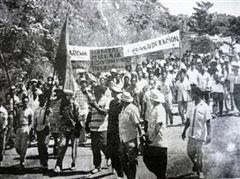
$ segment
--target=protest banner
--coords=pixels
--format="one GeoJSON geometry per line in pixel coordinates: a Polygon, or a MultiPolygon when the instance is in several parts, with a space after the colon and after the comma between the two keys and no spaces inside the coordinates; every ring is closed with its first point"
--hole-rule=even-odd
{"type": "Polygon", "coordinates": [[[140,55],[153,52],[162,50],[166,49],[175,48],[179,48],[180,46],[180,35],[179,30],[172,33],[165,35],[161,36],[161,37],[144,41],[131,44],[130,44],[123,46],[124,50],[124,55],[125,57],[130,56],[140,55]]]}
{"type": "Polygon", "coordinates": [[[125,65],[128,63],[130,63],[130,58],[124,58],[123,53],[123,47],[114,47],[112,48],[106,48],[100,49],[90,50],[90,57],[91,65],[90,70],[95,73],[100,72],[105,72],[109,71],[113,68],[120,69],[125,69],[125,65]]]}
{"type": "Polygon", "coordinates": [[[69,46],[69,54],[71,61],[75,63],[75,66],[78,62],[82,64],[84,63],[87,68],[88,64],[84,62],[90,61],[90,70],[94,72],[107,71],[111,70],[112,68],[121,69],[125,67],[125,65],[130,63],[130,57],[133,56],[140,55],[148,53],[155,52],[166,49],[176,48],[180,48],[180,34],[179,30],[174,32],[157,38],[126,45],[121,46],[103,47],[93,47],[73,46],[69,46]]]}

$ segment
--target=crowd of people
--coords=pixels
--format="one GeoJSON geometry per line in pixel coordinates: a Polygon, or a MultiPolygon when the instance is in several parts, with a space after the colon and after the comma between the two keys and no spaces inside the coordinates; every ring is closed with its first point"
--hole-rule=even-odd
{"type": "Polygon", "coordinates": [[[240,66],[239,59],[235,56],[230,56],[222,54],[213,56],[203,57],[189,52],[181,61],[171,54],[165,60],[154,60],[148,59],[136,65],[134,69],[131,65],[127,65],[125,70],[119,70],[114,68],[109,72],[104,72],[94,75],[85,70],[78,71],[76,79],[78,87],[76,91],[63,89],[61,84],[50,76],[45,83],[42,78],[32,79],[27,82],[23,77],[19,78],[17,83],[9,89],[5,96],[0,97],[0,162],[1,167],[5,148],[15,148],[20,157],[20,167],[23,168],[28,148],[32,141],[37,140],[37,144],[41,167],[48,169],[48,146],[50,138],[54,140],[53,152],[56,157],[56,165],[54,171],[59,174],[62,170],[64,157],[70,142],[72,151],[72,159],[71,168],[75,170],[78,146],[84,146],[90,135],[94,169],[92,173],[97,173],[101,170],[102,162],[102,151],[106,159],[106,166],[112,166],[119,178],[123,178],[124,174],[130,179],[136,177],[137,159],[140,150],[144,157],[144,161],[149,170],[153,172],[160,179],[166,178],[168,140],[167,142],[165,132],[167,126],[175,124],[173,108],[176,103],[181,121],[181,125],[185,126],[181,138],[186,139],[186,131],[188,130],[188,139],[187,152],[193,164],[193,171],[203,179],[202,162],[202,144],[211,142],[211,129],[210,120],[233,112],[237,116],[240,109],[240,75],[239,70],[240,66]],[[149,150],[155,151],[154,156],[150,156],[149,150]]]}

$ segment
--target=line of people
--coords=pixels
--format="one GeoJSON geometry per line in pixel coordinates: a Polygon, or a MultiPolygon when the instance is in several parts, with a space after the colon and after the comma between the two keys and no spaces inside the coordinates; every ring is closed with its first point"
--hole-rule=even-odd
{"type": "MultiPolygon", "coordinates": [[[[0,140],[1,148],[0,160],[2,165],[4,149],[6,145],[11,148],[15,145],[17,152],[20,156],[20,167],[24,167],[27,149],[30,142],[37,138],[40,163],[43,168],[48,169],[48,146],[51,135],[54,142],[53,150],[57,160],[55,170],[58,173],[62,171],[63,161],[69,142],[71,142],[72,156],[71,168],[76,169],[77,149],[78,145],[84,146],[87,139],[86,134],[90,134],[94,168],[91,173],[100,172],[102,163],[101,155],[102,151],[120,178],[125,174],[129,178],[135,178],[136,174],[139,140],[150,146],[160,147],[162,151],[159,159],[155,158],[150,160],[146,156],[144,161],[156,161],[150,165],[149,170],[154,172],[158,178],[166,177],[167,155],[167,143],[164,130],[168,125],[174,124],[173,103],[177,102],[180,116],[185,127],[181,138],[185,139],[187,127],[191,127],[188,142],[188,153],[193,163],[193,171],[202,176],[202,152],[201,147],[204,142],[209,143],[211,139],[210,120],[213,114],[221,116],[223,112],[223,101],[227,102],[225,95],[228,91],[232,100],[231,109],[235,106],[239,111],[239,86],[240,82],[239,67],[239,62],[226,60],[222,63],[214,58],[207,67],[199,57],[192,59],[189,66],[182,62],[171,59],[163,61],[148,61],[137,65],[135,71],[129,65],[124,72],[113,69],[108,73],[102,73],[95,76],[85,71],[79,72],[77,78],[78,88],[75,92],[70,90],[61,90],[61,86],[55,83],[51,77],[45,83],[38,79],[32,79],[25,85],[22,78],[18,85],[11,87],[10,92],[5,95],[5,101],[0,97],[1,136],[0,140]],[[211,110],[210,99],[213,99],[214,104],[211,110]],[[47,102],[50,96],[50,103],[47,102]],[[152,170],[157,165],[157,169],[152,170]]],[[[225,109],[230,110],[229,105],[225,104],[225,109]]]]}

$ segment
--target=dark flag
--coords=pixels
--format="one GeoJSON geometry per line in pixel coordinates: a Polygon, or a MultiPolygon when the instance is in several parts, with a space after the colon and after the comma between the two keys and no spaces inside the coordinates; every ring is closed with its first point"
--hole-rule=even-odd
{"type": "Polygon", "coordinates": [[[67,16],[65,22],[61,31],[60,39],[55,60],[55,69],[60,79],[61,78],[63,81],[63,89],[70,90],[74,92],[75,92],[76,88],[76,84],[75,80],[73,76],[72,64],[71,63],[68,49],[69,45],[69,41],[68,24],[68,18],[67,16]]]}

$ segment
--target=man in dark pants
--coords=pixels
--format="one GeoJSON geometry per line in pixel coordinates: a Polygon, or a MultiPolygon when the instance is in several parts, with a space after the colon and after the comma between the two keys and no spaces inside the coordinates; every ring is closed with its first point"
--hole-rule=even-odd
{"type": "Polygon", "coordinates": [[[122,90],[116,85],[112,85],[111,88],[113,100],[110,102],[108,122],[107,135],[107,153],[110,158],[112,163],[112,168],[117,171],[116,172],[119,178],[122,178],[123,176],[123,171],[122,166],[120,161],[119,152],[120,141],[119,134],[119,114],[121,111],[121,105],[120,101],[117,97],[118,94],[121,93],[122,90]]]}
{"type": "Polygon", "coordinates": [[[210,127],[211,112],[209,107],[206,102],[203,101],[203,94],[200,89],[196,87],[192,91],[192,97],[193,101],[189,106],[188,110],[187,111],[187,120],[185,124],[185,127],[182,134],[183,141],[186,137],[186,131],[190,126],[189,132],[188,134],[189,138],[187,146],[187,152],[193,164],[193,166],[192,171],[198,173],[196,174],[200,177],[198,178],[204,178],[204,175],[202,169],[203,165],[202,162],[203,158],[202,147],[204,143],[206,143],[204,144],[210,143],[211,139],[211,125],[210,127]]]}
{"type": "Polygon", "coordinates": [[[140,114],[138,108],[131,102],[133,102],[133,98],[129,92],[123,92],[120,97],[123,105],[121,112],[119,115],[119,125],[120,147],[120,159],[123,169],[123,170],[126,175],[128,179],[135,179],[136,177],[136,170],[137,162],[138,148],[137,139],[138,133],[139,131],[139,136],[142,136],[142,131],[140,125],[140,114]]]}
{"type": "Polygon", "coordinates": [[[71,170],[75,169],[75,166],[77,154],[77,138],[76,131],[78,132],[81,130],[76,128],[76,125],[79,121],[79,107],[78,105],[73,98],[73,91],[69,90],[64,90],[65,96],[65,98],[63,98],[62,103],[60,108],[60,112],[62,116],[62,117],[59,122],[60,130],[60,139],[59,154],[56,162],[56,166],[54,171],[57,173],[60,173],[62,169],[62,165],[64,157],[68,147],[69,141],[71,141],[72,153],[72,159],[71,170]]]}
{"type": "Polygon", "coordinates": [[[46,100],[44,95],[42,94],[40,95],[39,96],[39,107],[35,110],[34,115],[34,128],[37,134],[37,143],[40,161],[40,163],[43,169],[47,169],[48,167],[48,153],[49,135],[49,128],[50,124],[49,121],[50,109],[46,109],[45,104],[46,100]]]}

